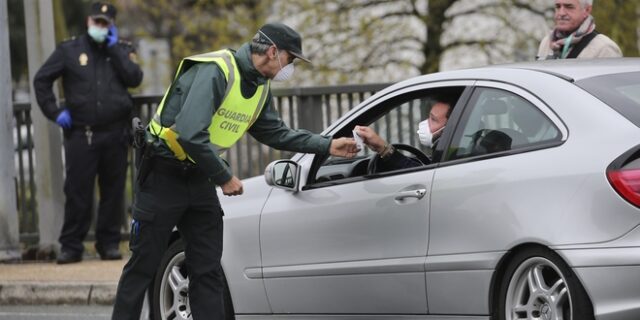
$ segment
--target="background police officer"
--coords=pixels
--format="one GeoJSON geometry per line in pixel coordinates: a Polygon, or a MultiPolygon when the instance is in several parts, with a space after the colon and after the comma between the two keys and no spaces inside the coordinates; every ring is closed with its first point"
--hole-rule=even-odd
{"type": "Polygon", "coordinates": [[[100,196],[96,232],[96,249],[103,260],[122,259],[119,251],[120,231],[124,208],[123,204],[129,137],[128,130],[133,104],[126,87],[136,87],[141,83],[143,74],[136,61],[135,51],[130,43],[118,39],[118,31],[115,24],[116,10],[111,4],[93,3],[87,22],[87,33],[60,44],[37,73],[34,79],[34,85],[37,101],[44,115],[64,128],[64,138],[66,177],[64,188],[66,197],[64,223],[60,237],[61,249],[57,262],[61,264],[82,261],[83,241],[90,227],[95,180],[97,174],[100,196]],[[52,90],[53,82],[62,76],[65,101],[64,105],[58,105],[52,90]]]}
{"type": "Polygon", "coordinates": [[[269,80],[286,80],[293,73],[293,60],[297,58],[308,61],[302,54],[300,35],[284,24],[270,23],[261,28],[250,43],[243,44],[238,51],[223,50],[187,58],[179,66],[176,79],[167,92],[148,129],[151,136],[158,138],[152,146],[155,154],[149,175],[138,184],[133,211],[134,219],[131,242],[132,256],[124,268],[118,287],[112,320],[138,319],[146,291],[152,280],[168,243],[173,227],[177,226],[186,244],[185,255],[189,276],[189,301],[193,319],[223,319],[223,281],[220,260],[222,252],[222,212],[215,187],[220,185],[224,195],[238,195],[243,192],[242,183],[231,171],[219,155],[247,132],[259,141],[277,149],[352,157],[357,153],[355,142],[352,138],[333,139],[301,130],[292,130],[285,125],[273,107],[269,80]]]}

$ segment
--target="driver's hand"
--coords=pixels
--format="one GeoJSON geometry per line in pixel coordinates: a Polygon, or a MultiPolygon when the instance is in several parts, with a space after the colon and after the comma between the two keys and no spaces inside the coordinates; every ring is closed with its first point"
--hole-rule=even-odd
{"type": "Polygon", "coordinates": [[[379,153],[382,152],[386,144],[385,140],[382,139],[374,130],[369,127],[365,126],[360,126],[356,125],[354,129],[363,140],[366,145],[375,152],[379,153]]]}

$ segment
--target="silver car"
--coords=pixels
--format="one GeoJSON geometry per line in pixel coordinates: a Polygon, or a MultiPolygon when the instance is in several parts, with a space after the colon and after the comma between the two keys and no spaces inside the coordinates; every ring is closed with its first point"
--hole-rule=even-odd
{"type": "MultiPolygon", "coordinates": [[[[397,83],[370,97],[323,132],[332,137],[351,136],[355,125],[369,125],[396,146],[396,151],[418,159],[425,165],[390,171],[379,171],[378,156],[365,148],[352,160],[303,153],[270,164],[264,176],[244,180],[245,195],[221,199],[226,214],[223,263],[227,286],[226,308],[229,319],[495,319],[640,320],[640,58],[629,59],[556,61],[494,66],[426,75],[397,83]],[[446,99],[453,105],[447,125],[434,150],[422,148],[416,135],[417,123],[425,119],[433,102],[446,99]]],[[[177,235],[159,269],[152,301],[157,319],[186,319],[189,315],[186,271],[182,243],[177,235]]]]}

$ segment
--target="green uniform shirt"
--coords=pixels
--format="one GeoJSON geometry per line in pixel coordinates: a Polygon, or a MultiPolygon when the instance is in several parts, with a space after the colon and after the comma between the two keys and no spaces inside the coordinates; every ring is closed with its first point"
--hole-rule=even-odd
{"type": "MultiPolygon", "coordinates": [[[[219,156],[215,146],[210,143],[208,130],[213,115],[221,104],[226,86],[226,79],[221,69],[214,63],[198,63],[188,69],[175,82],[165,102],[161,120],[163,127],[169,127],[175,123],[175,130],[179,136],[178,141],[185,151],[196,163],[216,184],[221,185],[230,180],[234,176],[224,161],[219,156]]],[[[329,152],[330,138],[315,134],[305,130],[293,130],[286,126],[273,106],[271,93],[270,93],[258,118],[248,131],[256,140],[277,149],[298,152],[325,154],[329,152]]],[[[255,68],[252,62],[249,44],[245,44],[234,54],[240,73],[241,88],[244,96],[251,96],[257,90],[257,86],[266,83],[267,79],[262,76],[255,68]]],[[[160,139],[155,145],[156,152],[161,156],[174,158],[173,153],[160,139]]]]}

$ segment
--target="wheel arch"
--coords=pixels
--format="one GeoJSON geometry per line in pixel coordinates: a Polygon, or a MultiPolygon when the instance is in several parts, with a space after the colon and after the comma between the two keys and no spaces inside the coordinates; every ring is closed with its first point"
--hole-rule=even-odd
{"type": "Polygon", "coordinates": [[[167,248],[168,248],[176,241],[182,238],[178,230],[176,229],[174,229],[171,234],[171,235],[167,244],[167,248]]]}
{"type": "Polygon", "coordinates": [[[488,303],[491,317],[491,319],[496,319],[495,308],[497,301],[499,301],[499,289],[505,279],[503,276],[505,273],[509,264],[513,259],[515,255],[523,251],[528,250],[540,249],[549,251],[556,255],[568,268],[573,274],[579,283],[579,284],[585,292],[588,303],[591,307],[593,309],[591,302],[592,297],[588,291],[586,291],[582,279],[576,274],[564,255],[544,244],[533,242],[528,242],[526,243],[522,243],[515,246],[509,250],[502,256],[495,268],[491,280],[488,303]]]}
{"type": "MultiPolygon", "coordinates": [[[[224,308],[228,311],[232,311],[229,313],[225,313],[225,320],[231,320],[235,319],[235,313],[232,296],[231,297],[230,290],[231,290],[228,284],[226,273],[222,264],[221,265],[223,281],[225,285],[225,303],[224,308]]],[[[177,241],[182,239],[180,232],[175,228],[172,232],[167,245],[167,249],[173,244],[177,241]]],[[[150,299],[153,300],[153,295],[152,293],[154,289],[153,286],[158,275],[157,271],[149,288],[150,288],[151,292],[150,291],[151,296],[150,299]]],[[[149,311],[151,312],[150,317],[153,318],[153,312],[155,311],[152,306],[149,311]]]]}
{"type": "MultiPolygon", "coordinates": [[[[522,243],[514,247],[509,250],[502,256],[494,270],[491,280],[489,295],[488,294],[489,299],[488,303],[491,316],[493,320],[493,313],[496,301],[498,300],[499,290],[501,283],[505,278],[501,276],[505,273],[507,267],[515,254],[519,252],[524,250],[528,250],[534,248],[541,248],[551,250],[548,246],[539,243],[531,242],[526,243],[522,243]]],[[[565,259],[562,257],[563,261],[565,259]]]]}

